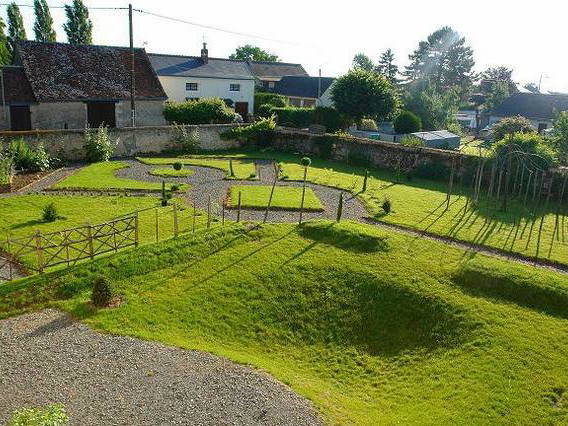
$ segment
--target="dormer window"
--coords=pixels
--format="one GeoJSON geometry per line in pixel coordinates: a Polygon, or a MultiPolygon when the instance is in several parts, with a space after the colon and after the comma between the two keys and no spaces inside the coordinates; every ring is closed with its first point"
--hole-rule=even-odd
{"type": "Polygon", "coordinates": [[[186,91],[197,91],[198,89],[198,83],[186,83],[186,91]]]}

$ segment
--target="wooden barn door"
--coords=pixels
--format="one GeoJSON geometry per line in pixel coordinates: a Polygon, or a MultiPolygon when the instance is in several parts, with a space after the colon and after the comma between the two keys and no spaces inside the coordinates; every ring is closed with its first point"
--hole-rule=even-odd
{"type": "Polygon", "coordinates": [[[10,112],[11,130],[18,131],[31,130],[31,114],[29,104],[24,106],[10,106],[10,112]]]}
{"type": "Polygon", "coordinates": [[[236,112],[241,115],[241,116],[245,122],[248,121],[248,102],[236,102],[235,105],[235,112],[236,112]]]}
{"type": "Polygon", "coordinates": [[[91,128],[97,128],[103,125],[112,128],[116,127],[116,121],[115,102],[88,102],[87,105],[87,116],[88,126],[91,128]]]}

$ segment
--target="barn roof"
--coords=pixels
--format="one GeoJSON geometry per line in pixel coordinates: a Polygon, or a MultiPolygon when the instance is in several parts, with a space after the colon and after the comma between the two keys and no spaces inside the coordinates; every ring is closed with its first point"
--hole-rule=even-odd
{"type": "MultiPolygon", "coordinates": [[[[121,47],[86,45],[74,45],[59,43],[49,43],[30,41],[17,41],[15,59],[17,64],[22,66],[34,96],[38,102],[76,101],[95,100],[122,100],[130,98],[130,68],[131,54],[129,48],[121,47]]],[[[135,91],[136,99],[166,99],[167,97],[151,65],[144,49],[134,49],[135,91]]]]}
{"type": "Polygon", "coordinates": [[[28,80],[26,77],[23,67],[15,66],[3,66],[2,70],[4,86],[4,101],[9,104],[20,103],[35,103],[36,100],[28,80]]]}

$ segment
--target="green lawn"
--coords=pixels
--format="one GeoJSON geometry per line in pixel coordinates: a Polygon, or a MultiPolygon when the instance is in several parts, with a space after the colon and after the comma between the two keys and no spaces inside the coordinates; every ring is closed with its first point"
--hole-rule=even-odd
{"type": "Polygon", "coordinates": [[[568,287],[566,276],[466,252],[455,247],[358,224],[320,222],[303,225],[270,225],[248,231],[241,224],[126,252],[75,268],[0,286],[0,318],[48,305],[65,309],[93,327],[109,333],[134,336],[186,348],[208,351],[259,367],[311,400],[329,424],[566,424],[568,420],[568,287]],[[101,272],[113,282],[114,291],[123,294],[127,303],[115,309],[92,310],[88,302],[92,278],[101,272]]]}
{"type": "MultiPolygon", "coordinates": [[[[152,165],[170,165],[179,162],[185,165],[190,165],[214,168],[222,170],[226,172],[229,179],[229,158],[220,158],[213,156],[179,157],[173,157],[169,158],[159,157],[139,157],[138,160],[145,164],[152,165]]],[[[256,169],[254,161],[250,160],[234,158],[232,162],[233,164],[234,179],[251,179],[256,177],[256,169]]]]}
{"type": "MultiPolygon", "coordinates": [[[[0,247],[6,249],[6,238],[8,234],[13,238],[30,236],[38,230],[43,233],[48,233],[84,225],[89,223],[94,225],[108,221],[116,217],[140,210],[139,217],[139,240],[142,245],[156,241],[156,210],[158,214],[158,238],[161,240],[172,237],[174,232],[173,221],[173,206],[155,209],[145,210],[160,205],[159,197],[90,196],[28,195],[0,198],[0,247]],[[53,202],[56,206],[60,218],[53,222],[47,223],[42,221],[42,208],[53,202]]],[[[193,209],[188,206],[181,200],[175,199],[179,206],[178,215],[178,226],[180,232],[186,232],[193,229],[193,209]]],[[[206,219],[202,213],[198,211],[196,219],[196,228],[199,229],[206,225],[206,219]]],[[[27,264],[35,265],[35,256],[25,256],[22,261],[27,264]]]]}
{"type": "MultiPolygon", "coordinates": [[[[95,163],[87,166],[81,169],[77,172],[57,183],[51,188],[58,189],[77,189],[110,190],[144,190],[161,191],[162,184],[158,183],[138,181],[133,179],[122,178],[115,176],[115,171],[128,167],[128,163],[117,161],[95,163]]],[[[182,191],[188,188],[187,184],[182,184],[178,185],[182,191]]],[[[171,189],[172,183],[166,183],[167,188],[171,189]]]]}
{"type": "Polygon", "coordinates": [[[176,170],[172,168],[157,168],[152,170],[148,173],[155,176],[166,177],[187,177],[193,175],[194,171],[187,168],[179,170],[176,170]]]}
{"type": "MultiPolygon", "coordinates": [[[[230,191],[230,206],[237,207],[238,203],[239,192],[241,192],[241,206],[245,208],[262,209],[266,208],[270,197],[271,186],[247,185],[233,185],[230,191]]],[[[290,187],[276,186],[274,192],[271,204],[271,207],[276,209],[299,210],[301,205],[302,188],[298,187],[290,187]]],[[[308,211],[323,211],[324,207],[314,192],[311,188],[306,188],[304,203],[304,209],[308,211]]]]}

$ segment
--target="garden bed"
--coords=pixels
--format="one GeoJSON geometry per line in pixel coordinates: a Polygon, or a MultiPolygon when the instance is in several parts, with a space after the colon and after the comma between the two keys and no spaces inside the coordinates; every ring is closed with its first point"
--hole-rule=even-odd
{"type": "Polygon", "coordinates": [[[254,161],[250,160],[235,159],[218,157],[145,157],[137,157],[136,159],[142,163],[148,165],[172,165],[175,163],[180,163],[184,165],[189,165],[213,168],[225,171],[226,175],[226,179],[249,180],[253,180],[257,179],[256,172],[256,165],[254,161]],[[231,163],[232,163],[233,175],[230,174],[231,163]]]}
{"type": "MultiPolygon", "coordinates": [[[[241,207],[249,209],[266,209],[270,196],[271,190],[271,186],[249,185],[234,185],[229,189],[226,204],[230,208],[237,208],[239,193],[241,193],[241,207]]],[[[270,208],[284,210],[300,210],[301,205],[302,191],[302,187],[294,187],[276,186],[274,192],[270,208]]],[[[318,212],[324,211],[324,206],[311,188],[306,188],[305,193],[304,210],[318,212]]]]}

